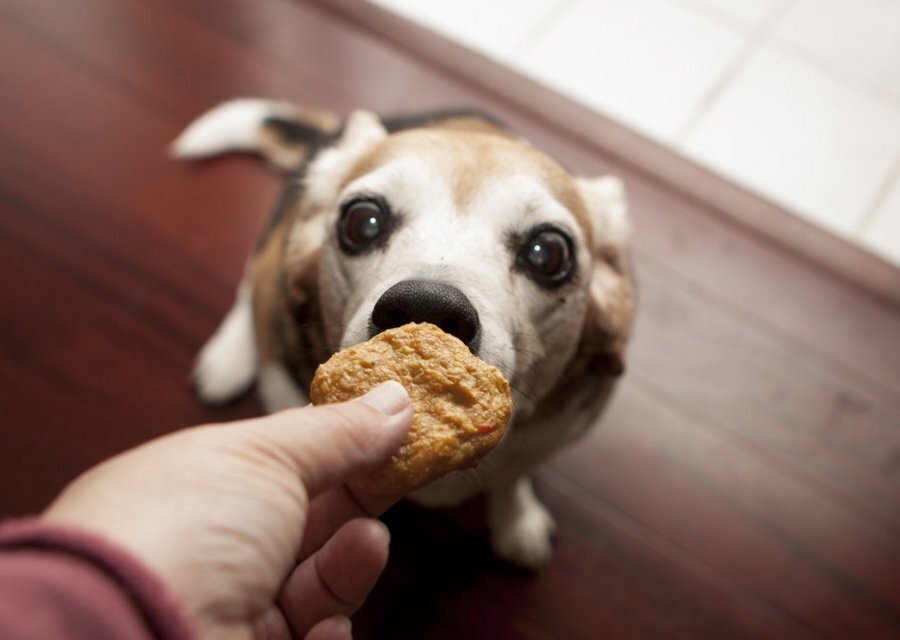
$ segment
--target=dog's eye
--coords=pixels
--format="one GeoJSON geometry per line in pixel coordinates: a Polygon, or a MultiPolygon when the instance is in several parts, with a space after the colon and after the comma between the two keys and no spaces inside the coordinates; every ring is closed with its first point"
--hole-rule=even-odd
{"type": "Polygon", "coordinates": [[[346,252],[352,254],[358,254],[375,244],[378,240],[383,239],[388,230],[390,216],[383,204],[375,200],[359,199],[350,202],[343,207],[338,225],[338,238],[341,248],[346,252]]]}
{"type": "Polygon", "coordinates": [[[555,287],[568,280],[573,271],[574,263],[572,253],[572,243],[568,236],[560,230],[553,228],[539,228],[531,233],[526,241],[522,246],[517,257],[517,266],[524,271],[541,286],[555,287]]]}

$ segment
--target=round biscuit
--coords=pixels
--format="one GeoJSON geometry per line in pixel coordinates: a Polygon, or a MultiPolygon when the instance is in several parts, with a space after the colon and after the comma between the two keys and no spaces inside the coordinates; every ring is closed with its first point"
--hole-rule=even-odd
{"type": "Polygon", "coordinates": [[[413,404],[413,422],[408,439],[386,465],[354,484],[368,492],[385,495],[401,495],[422,487],[450,471],[474,465],[502,439],[512,410],[512,402],[509,384],[498,369],[472,354],[463,342],[429,323],[412,323],[377,334],[369,340],[336,353],[318,368],[310,389],[310,400],[317,405],[349,400],[388,380],[397,380],[407,389],[413,404]]]}

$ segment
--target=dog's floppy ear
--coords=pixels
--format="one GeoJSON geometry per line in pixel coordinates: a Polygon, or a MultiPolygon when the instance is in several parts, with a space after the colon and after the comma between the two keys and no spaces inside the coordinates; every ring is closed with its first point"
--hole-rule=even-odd
{"type": "Polygon", "coordinates": [[[631,226],[627,213],[624,185],[619,179],[611,176],[596,178],[576,178],[576,185],[590,219],[593,262],[587,315],[577,356],[584,360],[590,369],[612,375],[620,375],[624,370],[624,350],[629,336],[634,303],[633,283],[631,278],[628,245],[631,234],[631,226]]]}
{"type": "Polygon", "coordinates": [[[377,115],[367,111],[359,110],[354,112],[348,117],[337,143],[321,152],[309,166],[304,180],[310,201],[316,204],[328,205],[332,203],[340,190],[361,158],[389,134],[377,115]]]}
{"type": "Polygon", "coordinates": [[[369,111],[363,110],[356,110],[348,117],[340,139],[339,146],[346,149],[350,147],[359,148],[368,146],[383,139],[387,136],[387,130],[377,115],[369,111]]]}

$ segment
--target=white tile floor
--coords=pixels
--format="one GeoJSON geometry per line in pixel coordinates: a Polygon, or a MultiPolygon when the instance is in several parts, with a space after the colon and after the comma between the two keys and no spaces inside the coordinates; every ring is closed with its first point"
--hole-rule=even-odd
{"type": "Polygon", "coordinates": [[[748,187],[829,230],[900,266],[900,0],[491,0],[374,0],[510,67],[748,187]]]}

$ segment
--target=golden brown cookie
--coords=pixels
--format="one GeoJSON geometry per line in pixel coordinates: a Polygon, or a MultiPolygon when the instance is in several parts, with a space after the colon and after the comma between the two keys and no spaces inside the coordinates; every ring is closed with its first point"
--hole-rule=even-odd
{"type": "Polygon", "coordinates": [[[412,323],[380,333],[368,341],[338,352],[319,367],[312,382],[309,396],[314,405],[345,401],[359,396],[381,383],[390,380],[397,380],[407,389],[413,404],[413,423],[408,440],[386,465],[357,484],[366,491],[383,495],[404,494],[423,486],[452,470],[474,465],[501,440],[512,410],[509,384],[499,370],[473,355],[462,341],[433,325],[412,323]]]}

